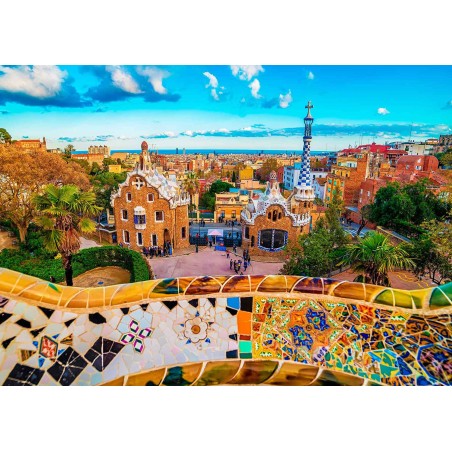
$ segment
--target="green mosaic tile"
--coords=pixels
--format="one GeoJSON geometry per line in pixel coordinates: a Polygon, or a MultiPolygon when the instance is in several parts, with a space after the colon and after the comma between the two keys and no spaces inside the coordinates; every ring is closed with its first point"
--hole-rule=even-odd
{"type": "Polygon", "coordinates": [[[410,294],[406,292],[397,290],[394,290],[395,304],[396,306],[406,308],[412,308],[413,306],[412,298],[410,294]]]}
{"type": "Polygon", "coordinates": [[[440,307],[451,306],[451,303],[441,288],[435,288],[432,293],[430,300],[430,306],[436,307],[440,307]]]}
{"type": "Polygon", "coordinates": [[[387,289],[383,291],[375,298],[375,302],[386,305],[393,306],[394,301],[393,300],[393,295],[392,290],[388,289],[387,289]]]}
{"type": "Polygon", "coordinates": [[[252,351],[252,345],[251,341],[240,341],[239,344],[239,349],[240,353],[251,353],[252,351]]]}

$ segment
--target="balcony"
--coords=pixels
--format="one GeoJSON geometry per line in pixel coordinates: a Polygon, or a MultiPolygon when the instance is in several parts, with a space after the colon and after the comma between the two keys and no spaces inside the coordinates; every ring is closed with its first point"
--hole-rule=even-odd
{"type": "Polygon", "coordinates": [[[98,384],[103,385],[194,385],[243,384],[288,385],[449,385],[451,351],[443,345],[443,337],[452,332],[452,284],[412,291],[328,279],[278,275],[260,276],[227,276],[182,278],[146,281],[118,286],[85,288],[65,287],[5,269],[0,269],[0,336],[5,337],[13,325],[17,336],[29,337],[33,333],[35,350],[20,350],[15,341],[3,345],[4,358],[0,366],[0,385],[46,385],[49,380],[58,385],[98,384]],[[61,321],[68,312],[79,327],[61,337],[38,333],[36,325],[45,331],[64,331],[61,321]],[[105,327],[88,340],[84,331],[92,331],[100,321],[105,327]],[[45,365],[39,366],[26,359],[37,352],[45,365]],[[64,382],[58,368],[68,368],[64,382]],[[174,322],[175,308],[181,320],[174,322]],[[216,352],[209,359],[206,350],[216,352]],[[410,350],[407,363],[406,349],[410,350]],[[413,330],[417,339],[413,343],[413,330]]]}

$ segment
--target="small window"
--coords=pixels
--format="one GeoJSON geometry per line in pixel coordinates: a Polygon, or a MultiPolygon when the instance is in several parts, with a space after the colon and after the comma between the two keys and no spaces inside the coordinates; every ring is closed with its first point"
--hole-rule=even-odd
{"type": "Polygon", "coordinates": [[[272,220],[275,221],[277,220],[277,212],[275,209],[273,212],[273,216],[272,220]]]}
{"type": "Polygon", "coordinates": [[[245,238],[248,239],[249,239],[249,228],[247,225],[245,228],[245,238]]]}
{"type": "Polygon", "coordinates": [[[158,222],[163,222],[164,220],[164,212],[162,211],[156,211],[155,214],[155,221],[158,222]]]}
{"type": "Polygon", "coordinates": [[[129,233],[128,231],[123,231],[123,239],[125,243],[129,243],[130,242],[130,238],[129,233]]]}
{"type": "Polygon", "coordinates": [[[139,232],[137,234],[137,244],[138,246],[142,246],[143,244],[143,239],[142,234],[143,233],[139,232]]]}
{"type": "Polygon", "coordinates": [[[268,212],[268,219],[271,219],[271,212],[268,212]]]}
{"type": "Polygon", "coordinates": [[[152,237],[152,246],[157,246],[158,242],[158,239],[156,234],[153,234],[152,237]]]}
{"type": "Polygon", "coordinates": [[[122,209],[121,212],[122,220],[128,220],[128,211],[124,209],[122,209]]]}
{"type": "Polygon", "coordinates": [[[129,191],[126,196],[127,202],[131,202],[132,200],[132,195],[129,191]]]}
{"type": "Polygon", "coordinates": [[[153,202],[154,200],[154,194],[150,193],[147,196],[147,201],[149,202],[153,202]]]}
{"type": "Polygon", "coordinates": [[[231,214],[231,218],[235,219],[236,217],[236,212],[234,209],[231,214]]]}
{"type": "Polygon", "coordinates": [[[137,214],[139,215],[134,215],[134,224],[143,225],[141,224],[146,224],[146,216],[141,214],[137,214]]]}
{"type": "Polygon", "coordinates": [[[278,214],[278,219],[281,219],[282,215],[280,211],[278,214]]]}
{"type": "Polygon", "coordinates": [[[186,227],[182,227],[182,233],[181,231],[182,239],[184,239],[186,238],[186,227]]]}

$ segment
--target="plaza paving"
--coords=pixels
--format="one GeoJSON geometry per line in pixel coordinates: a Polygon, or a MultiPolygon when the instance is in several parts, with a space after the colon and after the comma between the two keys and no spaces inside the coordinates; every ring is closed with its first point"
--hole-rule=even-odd
{"type": "MultiPolygon", "coordinates": [[[[219,275],[232,275],[237,273],[229,269],[229,259],[226,258],[226,252],[222,251],[216,251],[212,248],[200,248],[199,252],[182,255],[168,257],[154,258],[150,260],[151,265],[156,279],[173,277],[192,276],[203,276],[208,275],[212,276],[219,275]]],[[[283,264],[280,262],[259,262],[251,260],[251,266],[243,273],[254,275],[278,274],[283,264]]],[[[240,252],[236,257],[230,252],[230,258],[237,259],[243,259],[240,252]]]]}

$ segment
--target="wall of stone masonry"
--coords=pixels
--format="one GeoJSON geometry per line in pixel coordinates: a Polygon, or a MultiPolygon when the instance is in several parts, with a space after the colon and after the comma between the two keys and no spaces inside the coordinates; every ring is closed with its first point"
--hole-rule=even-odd
{"type": "Polygon", "coordinates": [[[189,246],[189,236],[188,205],[179,206],[174,209],[170,208],[169,201],[160,197],[157,189],[153,187],[143,187],[139,189],[132,185],[128,187],[124,186],[121,191],[121,197],[115,198],[114,205],[114,211],[118,242],[124,242],[123,233],[124,229],[130,232],[130,247],[135,250],[139,251],[142,247],[137,245],[137,232],[143,233],[143,246],[152,246],[152,235],[156,234],[158,238],[157,246],[164,246],[164,239],[165,229],[167,229],[171,239],[174,249],[184,248],[189,246]],[[136,229],[134,223],[134,208],[138,206],[144,207],[146,214],[146,229],[136,229]],[[164,222],[155,222],[155,211],[163,211],[164,215],[164,222]],[[121,212],[125,208],[128,212],[128,219],[123,221],[121,212]],[[148,194],[154,194],[154,202],[148,202],[148,194]],[[182,239],[182,227],[186,227],[186,238],[182,239]],[[127,202],[127,193],[132,193],[132,198],[131,202],[127,202]]]}

